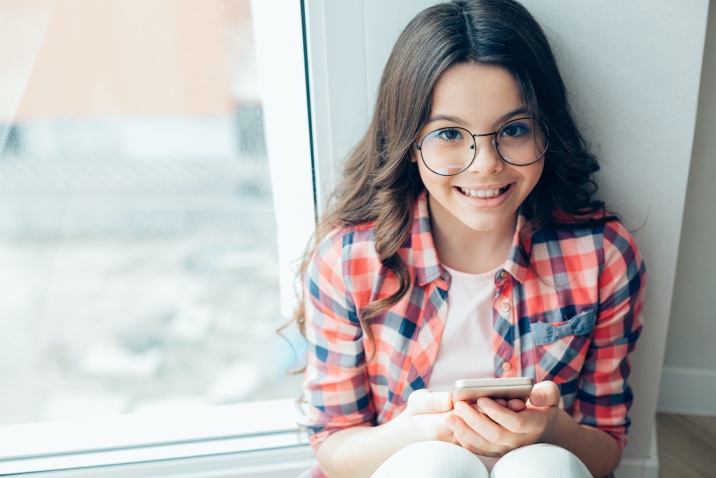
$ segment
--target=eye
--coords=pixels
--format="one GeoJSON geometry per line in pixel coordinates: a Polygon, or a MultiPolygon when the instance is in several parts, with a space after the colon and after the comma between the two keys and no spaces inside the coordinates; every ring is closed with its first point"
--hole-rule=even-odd
{"type": "Polygon", "coordinates": [[[463,136],[462,132],[456,128],[446,128],[435,131],[433,134],[435,138],[446,142],[450,142],[458,140],[462,138],[463,136]]]}
{"type": "Polygon", "coordinates": [[[500,136],[507,137],[517,138],[531,133],[531,123],[526,121],[521,120],[519,121],[512,122],[503,126],[500,131],[500,136]]]}

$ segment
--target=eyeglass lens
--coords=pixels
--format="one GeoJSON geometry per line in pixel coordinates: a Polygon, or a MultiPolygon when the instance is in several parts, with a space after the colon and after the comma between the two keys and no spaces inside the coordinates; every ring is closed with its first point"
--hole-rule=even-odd
{"type": "MultiPolygon", "coordinates": [[[[437,129],[425,136],[420,146],[422,157],[427,167],[434,172],[441,175],[455,175],[468,168],[476,154],[476,143],[472,133],[463,128],[455,127],[437,129]]],[[[547,145],[546,135],[539,123],[530,118],[521,118],[506,123],[497,131],[496,146],[497,152],[506,162],[516,165],[528,165],[538,160],[544,155],[547,145]]]]}

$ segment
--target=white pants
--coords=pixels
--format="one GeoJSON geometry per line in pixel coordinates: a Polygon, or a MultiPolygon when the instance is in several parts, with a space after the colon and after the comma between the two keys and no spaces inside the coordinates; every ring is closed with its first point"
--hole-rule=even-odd
{"type": "Polygon", "coordinates": [[[537,444],[515,449],[499,459],[490,473],[478,457],[460,446],[438,441],[426,441],[411,445],[398,451],[382,464],[371,478],[392,478],[406,476],[413,478],[550,478],[592,478],[591,474],[583,463],[572,453],[555,445],[537,444]]]}

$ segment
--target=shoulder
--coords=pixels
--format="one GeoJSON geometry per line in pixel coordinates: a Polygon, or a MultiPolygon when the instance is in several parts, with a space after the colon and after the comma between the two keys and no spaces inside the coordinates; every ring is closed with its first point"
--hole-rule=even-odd
{"type": "Polygon", "coordinates": [[[614,220],[604,224],[602,234],[605,248],[615,248],[623,253],[630,252],[637,255],[639,253],[636,241],[632,235],[619,220],[614,220]]]}
{"type": "Polygon", "coordinates": [[[598,236],[603,236],[608,241],[616,240],[618,241],[623,240],[630,243],[636,244],[630,232],[624,227],[619,216],[606,211],[601,211],[591,212],[576,216],[557,211],[553,213],[553,224],[547,228],[556,231],[559,235],[567,237],[572,236],[583,236],[587,235],[598,236]]]}
{"type": "Polygon", "coordinates": [[[562,231],[562,235],[587,236],[593,237],[596,247],[604,257],[606,263],[617,256],[621,256],[623,260],[641,262],[642,260],[636,241],[633,236],[623,224],[619,217],[606,211],[601,211],[582,216],[569,218],[570,220],[558,223],[555,227],[562,231]]]}
{"type": "Polygon", "coordinates": [[[646,268],[644,260],[633,236],[618,220],[605,224],[602,235],[603,252],[604,262],[603,274],[608,280],[616,281],[618,277],[627,280],[629,290],[635,291],[643,288],[645,284],[646,268]]]}
{"type": "Polygon", "coordinates": [[[310,269],[315,273],[325,276],[329,274],[348,276],[369,272],[370,270],[379,268],[381,264],[375,248],[375,224],[370,222],[360,224],[339,226],[330,231],[317,245],[311,261],[310,269]]]}
{"type": "Polygon", "coordinates": [[[555,222],[537,231],[532,237],[533,247],[539,248],[540,244],[544,244],[550,255],[556,254],[565,255],[577,255],[592,254],[596,256],[601,264],[606,264],[616,261],[635,263],[642,267],[643,261],[636,242],[633,236],[626,228],[618,217],[604,212],[597,212],[576,217],[563,215],[555,215],[555,222]]]}
{"type": "Polygon", "coordinates": [[[375,252],[375,236],[376,228],[374,222],[360,223],[362,224],[340,226],[333,229],[319,242],[316,249],[318,257],[322,257],[328,254],[334,254],[340,251],[342,256],[347,253],[349,257],[359,257],[377,255],[375,252]]]}

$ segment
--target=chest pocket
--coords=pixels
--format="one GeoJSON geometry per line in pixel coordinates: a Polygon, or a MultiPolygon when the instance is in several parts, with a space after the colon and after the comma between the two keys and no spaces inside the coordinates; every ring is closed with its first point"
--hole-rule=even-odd
{"type": "Polygon", "coordinates": [[[586,357],[586,349],[589,345],[591,334],[595,327],[595,314],[593,309],[588,309],[565,321],[559,322],[548,322],[541,319],[530,324],[531,331],[535,346],[534,353],[536,368],[535,372],[537,380],[551,380],[558,384],[565,400],[565,406],[572,405],[567,403],[569,399],[574,397],[572,389],[575,387],[586,357]]]}
{"type": "Polygon", "coordinates": [[[534,341],[536,345],[543,345],[550,344],[558,340],[572,336],[584,336],[588,335],[594,330],[595,324],[594,309],[588,309],[564,322],[535,322],[530,324],[531,329],[534,341]]]}

